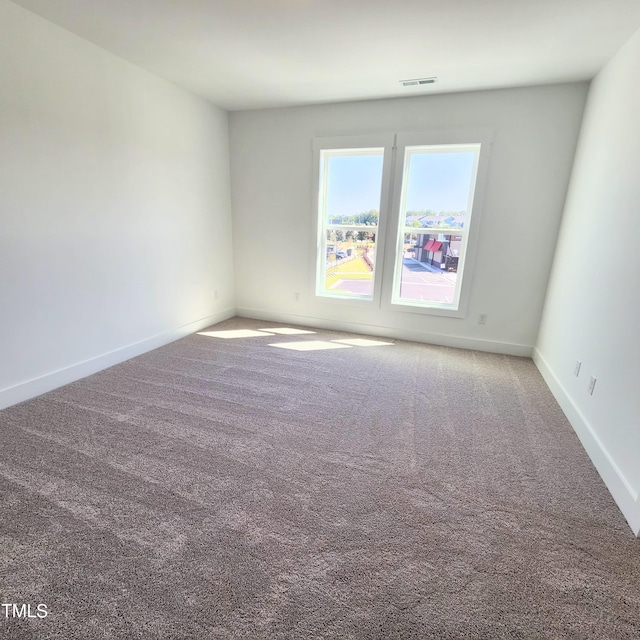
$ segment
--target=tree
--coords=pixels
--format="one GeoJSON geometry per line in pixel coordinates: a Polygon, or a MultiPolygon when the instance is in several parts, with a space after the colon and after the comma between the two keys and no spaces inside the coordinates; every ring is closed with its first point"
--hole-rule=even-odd
{"type": "Polygon", "coordinates": [[[379,218],[379,212],[376,210],[372,210],[363,214],[363,221],[367,224],[372,224],[377,225],[379,218]]]}

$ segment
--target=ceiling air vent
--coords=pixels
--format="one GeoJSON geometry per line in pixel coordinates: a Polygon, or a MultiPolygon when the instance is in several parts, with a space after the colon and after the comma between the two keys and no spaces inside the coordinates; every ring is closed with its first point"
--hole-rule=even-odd
{"type": "Polygon", "coordinates": [[[433,84],[437,82],[437,77],[428,77],[424,78],[412,79],[405,80],[401,80],[400,82],[404,87],[415,86],[433,84]]]}

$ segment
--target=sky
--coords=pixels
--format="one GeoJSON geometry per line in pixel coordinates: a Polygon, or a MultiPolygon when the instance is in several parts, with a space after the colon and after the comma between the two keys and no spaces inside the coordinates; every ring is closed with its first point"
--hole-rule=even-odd
{"type": "Polygon", "coordinates": [[[327,198],[327,213],[329,217],[340,216],[347,216],[380,208],[380,201],[383,159],[382,151],[379,155],[345,156],[332,156],[329,160],[329,168],[327,198]]]}
{"type": "MultiPolygon", "coordinates": [[[[406,210],[463,211],[467,210],[469,189],[473,171],[474,153],[466,151],[442,153],[413,153],[411,156],[406,198],[406,210]]],[[[345,216],[380,208],[380,200],[383,158],[382,151],[379,155],[343,156],[332,156],[329,160],[329,174],[327,194],[327,215],[332,216],[345,216]]]]}
{"type": "Polygon", "coordinates": [[[448,153],[428,153],[412,154],[410,164],[408,187],[406,197],[406,211],[430,209],[437,212],[444,211],[466,211],[474,163],[474,152],[450,152],[448,153]]]}

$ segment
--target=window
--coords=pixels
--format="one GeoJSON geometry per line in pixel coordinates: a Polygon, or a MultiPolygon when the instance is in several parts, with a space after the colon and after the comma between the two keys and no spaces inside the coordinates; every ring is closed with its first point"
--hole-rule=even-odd
{"type": "Polygon", "coordinates": [[[445,132],[434,134],[423,133],[320,139],[314,141],[317,196],[316,294],[324,298],[373,303],[390,309],[458,316],[464,315],[469,290],[470,272],[477,229],[480,175],[489,145],[487,136],[445,132]]]}
{"type": "Polygon", "coordinates": [[[458,309],[466,254],[480,150],[481,144],[452,145],[406,146],[404,150],[398,219],[398,231],[395,258],[392,303],[429,308],[458,309]]]}
{"type": "Polygon", "coordinates": [[[367,139],[357,139],[358,146],[353,146],[354,139],[344,138],[323,141],[329,148],[317,147],[318,177],[318,210],[316,288],[316,295],[342,299],[373,300],[378,271],[380,215],[388,184],[388,160],[392,146],[392,138],[388,136],[367,139]]]}

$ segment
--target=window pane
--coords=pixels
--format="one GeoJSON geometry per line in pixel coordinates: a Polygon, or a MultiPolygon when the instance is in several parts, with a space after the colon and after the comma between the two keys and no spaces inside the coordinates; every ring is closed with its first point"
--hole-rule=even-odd
{"type": "Polygon", "coordinates": [[[462,242],[461,236],[421,233],[404,233],[402,268],[399,297],[404,300],[420,301],[453,304],[455,299],[459,253],[462,242]],[[439,236],[443,240],[436,240],[439,236]]]}
{"type": "Polygon", "coordinates": [[[349,150],[327,150],[321,152],[321,176],[319,246],[320,251],[317,284],[318,294],[340,297],[372,299],[376,254],[376,244],[382,183],[383,148],[349,150]]]}
{"type": "Polygon", "coordinates": [[[421,306],[438,306],[457,307],[466,245],[480,145],[441,145],[433,147],[406,147],[400,210],[399,234],[393,302],[421,306]]]}

